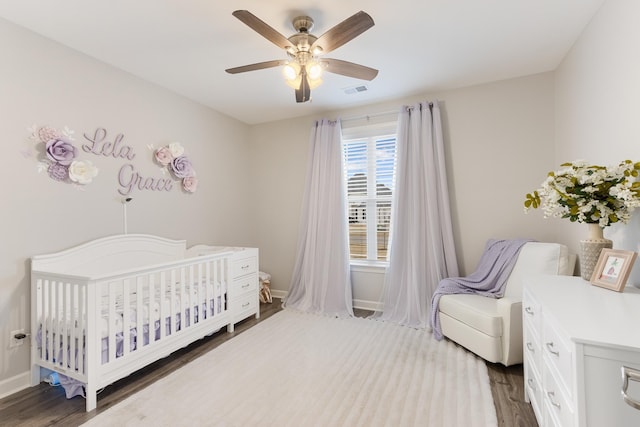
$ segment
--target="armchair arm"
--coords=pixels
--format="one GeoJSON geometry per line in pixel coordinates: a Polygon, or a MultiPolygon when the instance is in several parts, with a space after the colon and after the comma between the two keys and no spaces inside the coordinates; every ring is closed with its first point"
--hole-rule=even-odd
{"type": "Polygon", "coordinates": [[[498,300],[497,309],[503,320],[502,351],[503,349],[503,365],[508,366],[515,364],[522,363],[523,359],[523,352],[522,343],[523,337],[522,314],[522,302],[521,298],[505,297],[498,300]]]}

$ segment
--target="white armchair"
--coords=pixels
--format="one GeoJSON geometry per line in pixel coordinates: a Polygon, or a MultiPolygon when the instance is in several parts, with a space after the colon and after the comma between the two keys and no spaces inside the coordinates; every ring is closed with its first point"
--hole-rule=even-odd
{"type": "Polygon", "coordinates": [[[522,336],[522,283],[525,276],[544,274],[573,275],[576,255],[570,255],[566,246],[554,243],[528,242],[522,247],[505,287],[504,297],[497,299],[469,294],[457,294],[443,295],[439,302],[439,310],[440,322],[443,335],[468,349],[489,362],[501,363],[507,366],[523,362],[522,336]]]}

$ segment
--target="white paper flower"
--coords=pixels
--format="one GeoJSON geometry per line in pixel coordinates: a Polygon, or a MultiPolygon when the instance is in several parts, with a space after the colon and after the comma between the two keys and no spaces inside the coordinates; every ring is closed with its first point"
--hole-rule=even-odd
{"type": "Polygon", "coordinates": [[[85,185],[91,183],[93,179],[98,173],[98,169],[89,161],[73,161],[69,167],[68,171],[70,180],[79,184],[85,185]]]}
{"type": "Polygon", "coordinates": [[[171,143],[167,146],[173,157],[174,158],[181,157],[184,153],[184,148],[180,142],[174,142],[172,143],[171,143]]]}

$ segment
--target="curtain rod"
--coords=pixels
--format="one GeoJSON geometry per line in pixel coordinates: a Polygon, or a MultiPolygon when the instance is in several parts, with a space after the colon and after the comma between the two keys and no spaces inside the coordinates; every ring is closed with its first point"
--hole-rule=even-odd
{"type": "MultiPolygon", "coordinates": [[[[387,111],[376,113],[360,115],[361,116],[354,116],[340,119],[342,122],[347,121],[360,120],[364,119],[369,120],[370,118],[389,115],[397,115],[399,112],[400,108],[392,111],[387,111]]],[[[414,108],[414,106],[403,106],[408,111],[412,111],[414,108]]],[[[434,103],[429,102],[430,107],[434,103]]]]}
{"type": "Polygon", "coordinates": [[[398,114],[398,110],[394,110],[392,111],[388,111],[376,113],[360,115],[358,116],[353,116],[339,119],[343,122],[348,121],[360,120],[364,119],[368,120],[375,117],[397,114],[398,114]]]}

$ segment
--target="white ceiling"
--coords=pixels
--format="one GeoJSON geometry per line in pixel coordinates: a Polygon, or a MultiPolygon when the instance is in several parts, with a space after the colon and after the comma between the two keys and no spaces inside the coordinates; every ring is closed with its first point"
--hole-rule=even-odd
{"type": "Polygon", "coordinates": [[[0,0],[0,16],[77,50],[247,123],[253,124],[347,108],[409,96],[543,72],[555,69],[604,0],[252,0],[236,1],[202,0],[0,0]],[[324,83],[312,92],[312,102],[296,104],[293,90],[286,86],[278,68],[233,75],[224,72],[227,68],[276,59],[286,59],[284,52],[231,15],[235,9],[247,9],[287,37],[295,32],[291,26],[291,18],[305,13],[316,21],[312,33],[317,36],[362,9],[376,21],[374,27],[326,56],[361,64],[380,70],[378,75],[371,83],[325,72],[324,83]],[[364,84],[368,87],[366,92],[345,95],[344,89],[364,84]]]}

